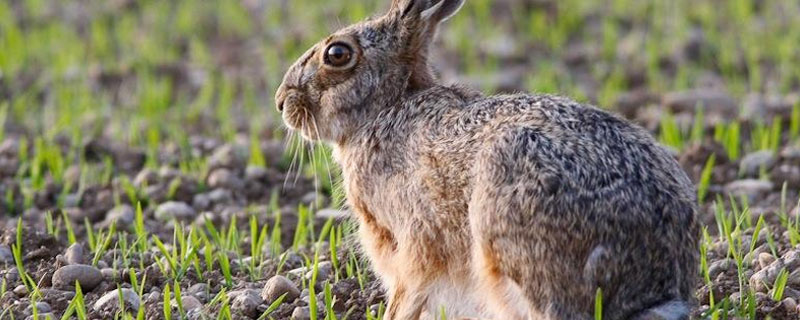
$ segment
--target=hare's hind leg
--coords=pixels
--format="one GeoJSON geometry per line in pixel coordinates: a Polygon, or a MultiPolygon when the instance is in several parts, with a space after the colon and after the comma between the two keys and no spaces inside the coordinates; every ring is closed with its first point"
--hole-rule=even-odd
{"type": "Polygon", "coordinates": [[[540,197],[548,193],[554,182],[551,165],[537,158],[540,152],[540,147],[531,144],[540,142],[532,131],[522,128],[503,133],[477,156],[473,173],[474,183],[469,206],[469,220],[472,236],[473,268],[478,280],[486,289],[487,299],[495,313],[495,319],[591,319],[595,288],[585,281],[582,268],[585,258],[592,249],[586,235],[573,231],[571,222],[545,211],[553,208],[543,208],[540,197]]]}

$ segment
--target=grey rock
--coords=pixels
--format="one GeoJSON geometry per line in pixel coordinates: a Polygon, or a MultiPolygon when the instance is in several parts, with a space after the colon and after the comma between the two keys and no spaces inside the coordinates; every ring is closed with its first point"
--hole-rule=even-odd
{"type": "Polygon", "coordinates": [[[53,286],[57,288],[66,289],[74,287],[76,280],[80,285],[84,291],[90,291],[96,287],[103,279],[102,273],[95,267],[88,265],[68,265],[62,267],[55,271],[52,278],[53,286]]]}
{"type": "Polygon", "coordinates": [[[237,147],[231,144],[226,144],[216,149],[213,154],[209,157],[208,161],[210,169],[219,168],[239,168],[244,167],[246,160],[246,150],[240,147],[237,147]]]}
{"type": "Polygon", "coordinates": [[[87,263],[85,255],[86,251],[81,244],[76,242],[66,249],[64,256],[65,261],[67,264],[74,265],[86,264],[87,263]]]}
{"type": "Polygon", "coordinates": [[[13,291],[17,296],[22,297],[27,295],[28,294],[28,290],[26,286],[22,285],[17,285],[19,286],[15,287],[13,291]]]}
{"type": "Polygon", "coordinates": [[[210,300],[211,296],[210,295],[210,289],[208,285],[204,283],[197,283],[187,288],[186,293],[195,297],[202,302],[206,302],[210,300]]]}
{"type": "Polygon", "coordinates": [[[214,188],[221,188],[233,190],[237,190],[241,189],[244,185],[243,181],[238,177],[230,170],[226,168],[219,168],[212,171],[209,175],[207,179],[207,183],[209,187],[214,188]]]}
{"type": "Polygon", "coordinates": [[[268,174],[268,172],[265,167],[249,165],[246,169],[245,172],[245,179],[249,181],[256,181],[264,179],[268,174]]]}
{"type": "Polygon", "coordinates": [[[308,307],[296,307],[293,311],[291,315],[291,320],[310,320],[310,308],[308,307]]]}
{"type": "Polygon", "coordinates": [[[15,263],[13,254],[8,245],[0,244],[0,264],[11,265],[15,263]]]}
{"type": "Polygon", "coordinates": [[[300,296],[300,292],[297,286],[287,278],[280,275],[276,275],[269,279],[261,292],[261,297],[265,303],[271,304],[281,296],[285,294],[284,302],[291,303],[300,296]]]}
{"type": "Polygon", "coordinates": [[[186,203],[182,202],[173,201],[169,201],[158,206],[155,211],[155,216],[158,220],[163,221],[169,221],[173,219],[184,221],[189,221],[195,218],[196,213],[194,209],[186,203]]]}
{"type": "Polygon", "coordinates": [[[731,182],[725,185],[724,191],[736,197],[746,196],[750,201],[754,202],[763,197],[774,188],[773,182],[753,179],[744,179],[731,182]]]}
{"type": "Polygon", "coordinates": [[[231,191],[226,189],[214,189],[208,193],[208,197],[210,201],[214,204],[227,204],[231,203],[233,199],[233,195],[231,191]]]}
{"type": "Polygon", "coordinates": [[[118,272],[115,270],[111,268],[104,268],[100,270],[103,275],[104,279],[111,281],[117,278],[118,276],[118,272]]]}
{"type": "Polygon", "coordinates": [[[736,116],[738,112],[738,105],[735,99],[727,93],[720,90],[695,89],[686,91],[668,93],[662,96],[662,105],[675,112],[696,112],[698,108],[703,107],[706,115],[720,116],[724,118],[731,118],[736,116]]]}
{"type": "Polygon", "coordinates": [[[229,293],[229,297],[232,297],[231,307],[231,311],[249,317],[254,318],[258,316],[258,312],[257,307],[261,304],[261,300],[259,296],[257,291],[253,290],[240,290],[238,291],[233,291],[229,293]]]}
{"type": "Polygon", "coordinates": [[[208,195],[204,193],[194,195],[192,202],[192,205],[195,209],[204,210],[209,208],[211,204],[211,201],[208,195]]]}
{"type": "MultiPolygon", "coordinates": [[[[330,279],[334,276],[333,272],[332,263],[329,261],[318,262],[317,269],[317,276],[316,281],[318,285],[325,281],[330,279]]],[[[311,280],[314,272],[313,267],[309,267],[307,272],[306,272],[305,276],[307,280],[311,280]]]]}
{"type": "Polygon", "coordinates": [[[123,204],[112,209],[108,212],[103,224],[110,225],[115,222],[117,226],[123,229],[132,224],[135,218],[135,212],[134,208],[127,204],[123,204]]]}
{"type": "Polygon", "coordinates": [[[344,210],[335,209],[329,208],[328,208],[317,211],[315,215],[318,219],[327,220],[331,218],[335,220],[340,220],[345,218],[348,216],[348,212],[344,210]]]}
{"type": "MultiPolygon", "coordinates": [[[[35,305],[36,305],[37,312],[41,318],[41,319],[45,319],[41,316],[43,316],[43,314],[47,314],[52,312],[52,307],[46,302],[42,301],[38,301],[35,305]]],[[[32,305],[27,308],[28,311],[32,312],[32,305]]]]}
{"type": "Polygon", "coordinates": [[[196,297],[189,295],[187,296],[182,296],[182,302],[184,310],[188,311],[196,309],[204,307],[203,306],[203,305],[196,297]]]}
{"type": "Polygon", "coordinates": [[[154,169],[146,168],[141,170],[134,179],[133,184],[137,187],[142,187],[146,185],[153,185],[158,183],[159,177],[158,173],[153,170],[154,169]]]}
{"type": "Polygon", "coordinates": [[[710,279],[715,279],[719,274],[724,273],[729,270],[735,267],[737,265],[733,259],[724,259],[718,260],[713,262],[709,267],[708,271],[710,279]]]}
{"type": "Polygon", "coordinates": [[[767,150],[762,150],[745,155],[740,162],[740,169],[743,174],[748,177],[758,177],[760,172],[763,170],[767,172],[776,164],[776,158],[774,152],[767,150]]]}
{"type": "Polygon", "coordinates": [[[97,311],[115,309],[119,308],[119,299],[120,291],[121,289],[122,299],[129,310],[138,311],[141,303],[140,297],[138,295],[133,289],[126,288],[112,290],[105,294],[95,302],[93,309],[97,311]]]}

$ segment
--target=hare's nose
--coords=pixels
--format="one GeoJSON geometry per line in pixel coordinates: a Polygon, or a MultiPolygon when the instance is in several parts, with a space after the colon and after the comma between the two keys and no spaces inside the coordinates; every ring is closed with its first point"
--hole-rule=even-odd
{"type": "Polygon", "coordinates": [[[276,96],[276,106],[278,111],[281,112],[284,110],[284,105],[286,98],[286,91],[284,87],[280,86],[276,93],[275,98],[276,96]]]}
{"type": "Polygon", "coordinates": [[[279,99],[277,102],[277,110],[280,112],[282,112],[284,108],[284,105],[285,99],[279,99]]]}

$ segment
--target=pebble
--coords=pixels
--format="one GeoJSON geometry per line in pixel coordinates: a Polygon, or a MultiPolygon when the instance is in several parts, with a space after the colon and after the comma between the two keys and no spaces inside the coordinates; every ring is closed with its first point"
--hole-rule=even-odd
{"type": "Polygon", "coordinates": [[[240,190],[244,185],[243,181],[236,176],[232,171],[226,168],[220,168],[212,171],[209,175],[207,179],[208,186],[212,188],[221,188],[233,190],[240,190]]]}
{"type": "Polygon", "coordinates": [[[728,94],[720,90],[711,90],[697,89],[685,91],[668,93],[662,96],[662,105],[675,112],[695,112],[698,108],[702,107],[706,115],[712,115],[721,116],[727,118],[734,117],[738,111],[738,102],[728,94]]]}
{"type": "Polygon", "coordinates": [[[786,311],[792,313],[797,312],[797,304],[796,300],[790,297],[786,297],[788,298],[784,298],[781,302],[782,307],[783,306],[786,311]]]}
{"type": "Polygon", "coordinates": [[[731,194],[736,197],[746,196],[751,202],[755,202],[757,199],[761,198],[771,191],[774,187],[773,182],[753,179],[744,179],[731,182],[725,185],[724,191],[731,194]]]}
{"type": "Polygon", "coordinates": [[[244,166],[246,161],[245,160],[244,151],[230,144],[226,144],[217,148],[209,158],[208,160],[209,168],[218,168],[222,167],[227,168],[239,168],[244,166]]]}
{"type": "Polygon", "coordinates": [[[788,188],[792,189],[796,189],[800,188],[800,167],[793,165],[786,164],[782,164],[775,167],[772,173],[771,178],[773,182],[777,185],[782,186],[786,184],[788,188]]]}
{"type": "Polygon", "coordinates": [[[211,201],[208,195],[204,193],[193,195],[192,206],[197,209],[202,210],[208,209],[211,204],[211,201]]]}
{"type": "Polygon", "coordinates": [[[748,177],[758,177],[762,171],[767,172],[776,164],[776,158],[774,153],[770,150],[762,150],[745,155],[741,160],[740,165],[740,169],[743,174],[748,177]]]}
{"type": "Polygon", "coordinates": [[[233,199],[233,195],[231,191],[226,189],[214,189],[208,193],[208,197],[211,202],[215,204],[226,204],[231,203],[233,199]]]}
{"type": "Polygon", "coordinates": [[[66,249],[64,257],[67,264],[72,265],[79,265],[87,263],[85,255],[86,251],[81,244],[76,242],[66,249]]]}
{"type": "Polygon", "coordinates": [[[765,252],[763,252],[758,255],[758,261],[759,265],[762,269],[767,267],[770,264],[776,260],[776,259],[772,254],[765,252]]]}
{"type": "Polygon", "coordinates": [[[54,320],[58,319],[54,314],[49,312],[45,313],[39,312],[37,315],[39,316],[36,318],[35,319],[33,315],[28,316],[26,319],[27,320],[54,320]]]}
{"type": "Polygon", "coordinates": [[[27,295],[28,294],[28,290],[26,286],[22,285],[17,285],[19,286],[15,287],[13,291],[17,296],[22,297],[27,295]]]}
{"type": "Polygon", "coordinates": [[[329,219],[340,220],[345,218],[348,216],[348,212],[344,210],[335,209],[329,208],[328,208],[317,211],[315,215],[318,219],[328,220],[329,219]]]}
{"type": "Polygon", "coordinates": [[[162,204],[157,207],[155,211],[155,216],[158,220],[165,221],[169,221],[175,219],[186,221],[192,220],[196,214],[195,210],[190,206],[184,202],[170,201],[162,204]]]}
{"type": "Polygon", "coordinates": [[[183,305],[184,311],[188,311],[196,309],[204,307],[203,306],[203,304],[195,297],[191,295],[183,295],[181,300],[183,305]]]}
{"type": "Polygon", "coordinates": [[[2,244],[0,244],[0,263],[8,265],[11,265],[15,263],[14,260],[13,254],[9,246],[2,244]]]}
{"type": "Polygon", "coordinates": [[[309,320],[310,318],[310,308],[308,307],[296,307],[293,311],[291,315],[291,320],[309,320]]]}
{"type": "Polygon", "coordinates": [[[271,304],[282,295],[287,294],[283,302],[291,303],[300,296],[300,291],[296,285],[286,277],[279,275],[275,275],[267,281],[261,293],[261,297],[265,303],[271,304]]]}
{"type": "Polygon", "coordinates": [[[139,297],[134,290],[127,288],[120,289],[117,289],[110,291],[97,300],[93,307],[94,311],[99,311],[109,309],[118,308],[119,304],[119,290],[121,290],[123,300],[127,308],[134,311],[138,311],[141,302],[139,297]]]}
{"type": "Polygon", "coordinates": [[[111,281],[112,281],[118,277],[118,272],[115,270],[111,268],[104,268],[100,270],[103,275],[104,279],[111,281]]]}
{"type": "Polygon", "coordinates": [[[186,293],[195,297],[199,300],[204,302],[209,301],[211,297],[210,294],[210,290],[208,285],[204,283],[197,283],[187,288],[186,293]]]}
{"type": "MultiPolygon", "coordinates": [[[[317,269],[317,273],[316,284],[322,284],[324,281],[329,280],[334,276],[333,272],[332,263],[329,261],[318,262],[317,269]]],[[[306,271],[305,278],[308,280],[312,280],[314,271],[313,267],[309,267],[307,273],[306,271]]]]}
{"type": "Polygon", "coordinates": [[[81,287],[84,291],[90,291],[96,287],[103,279],[102,273],[95,267],[88,265],[68,265],[62,267],[55,271],[52,278],[53,286],[57,288],[73,288],[77,280],[81,287]]]}
{"type": "Polygon", "coordinates": [[[104,225],[110,225],[115,222],[118,228],[124,229],[128,226],[132,224],[135,218],[135,212],[134,208],[127,204],[123,204],[112,209],[107,213],[104,221],[104,225]]]}
{"type": "Polygon", "coordinates": [[[257,181],[261,180],[267,176],[268,174],[267,169],[261,166],[256,166],[250,165],[246,168],[245,173],[245,179],[249,181],[257,181]]]}
{"type": "MultiPolygon", "coordinates": [[[[35,305],[36,305],[37,312],[40,316],[41,318],[42,314],[52,313],[52,307],[46,302],[42,301],[38,301],[35,305]]],[[[32,307],[30,306],[27,308],[31,310],[32,313],[32,307]]]]}
{"type": "Polygon", "coordinates": [[[258,311],[257,309],[260,303],[261,305],[261,300],[256,290],[242,290],[238,291],[233,291],[229,293],[229,297],[233,297],[231,304],[231,310],[239,314],[249,317],[254,318],[258,316],[258,311]]]}
{"type": "Polygon", "coordinates": [[[159,177],[158,173],[153,170],[149,168],[145,168],[138,173],[133,182],[136,187],[141,187],[147,185],[153,185],[157,183],[159,177]]]}

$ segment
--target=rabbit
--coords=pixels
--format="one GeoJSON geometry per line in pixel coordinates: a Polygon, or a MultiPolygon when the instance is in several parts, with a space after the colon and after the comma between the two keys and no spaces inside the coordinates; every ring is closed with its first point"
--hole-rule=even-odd
{"type": "Polygon", "coordinates": [[[491,96],[460,86],[439,83],[427,59],[439,25],[458,11],[465,0],[393,0],[387,13],[341,29],[310,48],[288,70],[276,93],[276,105],[287,127],[308,140],[331,144],[335,161],[341,166],[347,203],[359,225],[359,244],[387,293],[388,303],[384,319],[438,319],[443,313],[449,319],[594,319],[596,295],[602,293],[603,319],[687,319],[694,305],[693,288],[698,277],[700,227],[697,218],[696,191],[674,158],[643,129],[601,109],[553,95],[512,94],[491,96]]]}

